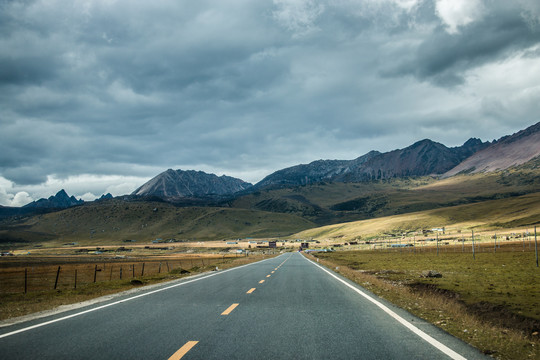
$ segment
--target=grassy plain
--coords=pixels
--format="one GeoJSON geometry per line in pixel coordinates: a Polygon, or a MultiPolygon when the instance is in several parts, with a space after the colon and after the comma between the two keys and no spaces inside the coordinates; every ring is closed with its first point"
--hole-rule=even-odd
{"type": "Polygon", "coordinates": [[[315,254],[323,264],[334,269],[384,298],[433,323],[454,335],[465,340],[485,353],[500,359],[540,359],[540,270],[536,267],[534,251],[523,251],[520,243],[506,244],[495,252],[480,252],[474,261],[470,253],[452,252],[424,252],[408,250],[360,251],[345,251],[315,254]],[[430,270],[438,271],[443,277],[423,277],[430,270]]]}
{"type": "Polygon", "coordinates": [[[453,233],[455,237],[461,237],[464,232],[470,233],[471,230],[496,232],[514,228],[532,226],[540,222],[540,192],[505,199],[493,200],[404,214],[346,223],[325,226],[306,230],[293,235],[298,238],[331,239],[342,241],[377,238],[390,234],[400,234],[445,227],[445,233],[453,233]]]}

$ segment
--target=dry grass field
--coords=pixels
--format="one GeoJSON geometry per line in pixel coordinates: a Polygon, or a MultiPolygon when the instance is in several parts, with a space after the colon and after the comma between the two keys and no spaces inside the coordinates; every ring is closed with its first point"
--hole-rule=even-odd
{"type": "Polygon", "coordinates": [[[471,231],[509,232],[518,227],[531,229],[536,224],[540,223],[540,192],[506,199],[490,200],[477,203],[453,206],[444,208],[404,214],[346,223],[332,225],[310,229],[297,233],[295,237],[303,238],[326,239],[344,241],[349,241],[379,238],[392,234],[397,235],[445,227],[445,235],[454,234],[454,239],[469,235],[471,231]]]}

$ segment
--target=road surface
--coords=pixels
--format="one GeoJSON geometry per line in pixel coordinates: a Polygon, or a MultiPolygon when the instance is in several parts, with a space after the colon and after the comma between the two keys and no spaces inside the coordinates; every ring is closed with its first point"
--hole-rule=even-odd
{"type": "Polygon", "coordinates": [[[0,328],[0,357],[6,359],[276,359],[486,359],[477,350],[408,313],[385,302],[358,286],[296,253],[286,253],[274,258],[236,268],[215,272],[162,285],[134,294],[124,295],[87,307],[0,328]]]}

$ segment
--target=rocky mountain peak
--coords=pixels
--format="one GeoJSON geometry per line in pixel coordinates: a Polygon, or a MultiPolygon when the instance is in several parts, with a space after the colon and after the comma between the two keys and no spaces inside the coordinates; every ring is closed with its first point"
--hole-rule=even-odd
{"type": "Polygon", "coordinates": [[[150,180],[134,191],[131,195],[144,196],[157,196],[163,198],[175,198],[196,197],[213,196],[211,195],[223,196],[230,195],[249,188],[253,185],[242,180],[224,175],[220,176],[213,174],[209,174],[202,171],[188,170],[175,170],[169,169],[150,180]]]}
{"type": "Polygon", "coordinates": [[[53,196],[51,196],[47,199],[43,198],[28,204],[23,207],[28,208],[45,208],[52,209],[56,208],[61,209],[71,207],[77,205],[83,204],[85,202],[82,200],[78,200],[73,196],[70,197],[64,189],[62,189],[53,196]]]}
{"type": "Polygon", "coordinates": [[[448,177],[461,173],[470,173],[489,172],[507,169],[511,167],[520,165],[532,160],[540,155],[540,122],[509,136],[505,136],[491,144],[489,143],[483,148],[475,152],[463,162],[446,172],[443,176],[448,177]]]}

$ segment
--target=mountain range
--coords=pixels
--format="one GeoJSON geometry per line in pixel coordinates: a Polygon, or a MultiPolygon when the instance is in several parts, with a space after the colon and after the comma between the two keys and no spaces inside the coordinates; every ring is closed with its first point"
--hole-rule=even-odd
{"type": "MultiPolygon", "coordinates": [[[[246,237],[285,236],[318,226],[441,209],[448,216],[446,222],[471,220],[471,209],[477,209],[475,217],[507,206],[506,212],[480,222],[495,228],[537,225],[540,211],[537,200],[540,189],[540,123],[514,134],[489,143],[472,138],[461,146],[451,148],[430,140],[419,141],[408,147],[384,153],[372,151],[353,160],[320,160],[279,170],[253,185],[239,179],[190,170],[168,170],[144,184],[131,194],[113,198],[109,193],[94,201],[84,203],[62,190],[48,199],[40,199],[21,208],[0,207],[0,245],[19,244],[48,241],[83,241],[98,244],[133,239],[144,241],[157,238],[203,240],[246,237]]],[[[431,222],[417,226],[438,226],[442,218],[438,214],[431,222]]]]}
{"type": "Polygon", "coordinates": [[[447,147],[443,144],[426,139],[417,142],[408,147],[384,153],[373,151],[352,160],[319,160],[306,164],[302,164],[279,170],[267,176],[255,185],[231,177],[223,176],[219,177],[199,171],[168,170],[158,175],[131,194],[138,196],[156,196],[166,200],[178,200],[183,198],[220,197],[231,197],[265,189],[277,189],[325,182],[332,183],[340,182],[345,183],[366,182],[408,177],[429,176],[439,176],[446,177],[465,172],[487,172],[506,169],[510,167],[522,164],[540,155],[540,122],[515,134],[490,142],[484,142],[476,138],[471,138],[459,147],[447,147]]]}
{"type": "Polygon", "coordinates": [[[69,196],[63,188],[57,194],[46,199],[43,198],[23,206],[23,208],[36,208],[55,209],[59,209],[66,208],[82,204],[85,202],[82,200],[78,200],[73,196],[69,196]]]}
{"type": "Polygon", "coordinates": [[[356,159],[348,161],[338,160],[319,160],[306,165],[298,165],[278,171],[266,177],[254,187],[258,189],[263,188],[285,186],[295,186],[316,183],[323,181],[330,182],[357,182],[379,180],[400,177],[434,175],[441,174],[453,168],[469,156],[480,150],[490,146],[489,142],[484,143],[478,139],[470,139],[460,147],[448,148],[442,144],[426,139],[405,148],[383,153],[372,151],[356,159]]]}
{"type": "MultiPolygon", "coordinates": [[[[354,183],[423,176],[435,176],[445,178],[464,173],[492,172],[523,164],[540,156],[540,122],[526,129],[492,142],[484,142],[476,138],[471,138],[459,147],[447,147],[443,144],[426,139],[417,142],[405,148],[383,153],[374,150],[353,160],[319,160],[286,168],[272,173],[254,185],[239,179],[224,175],[218,176],[200,171],[169,169],[153,178],[135,190],[130,197],[155,198],[186,205],[215,204],[258,191],[308,185],[322,183],[354,183]]],[[[29,209],[61,209],[84,203],[62,190],[54,196],[27,204],[22,208],[29,209]]],[[[96,200],[111,199],[112,195],[108,194],[96,200]]],[[[2,212],[9,213],[5,206],[2,212]]]]}

